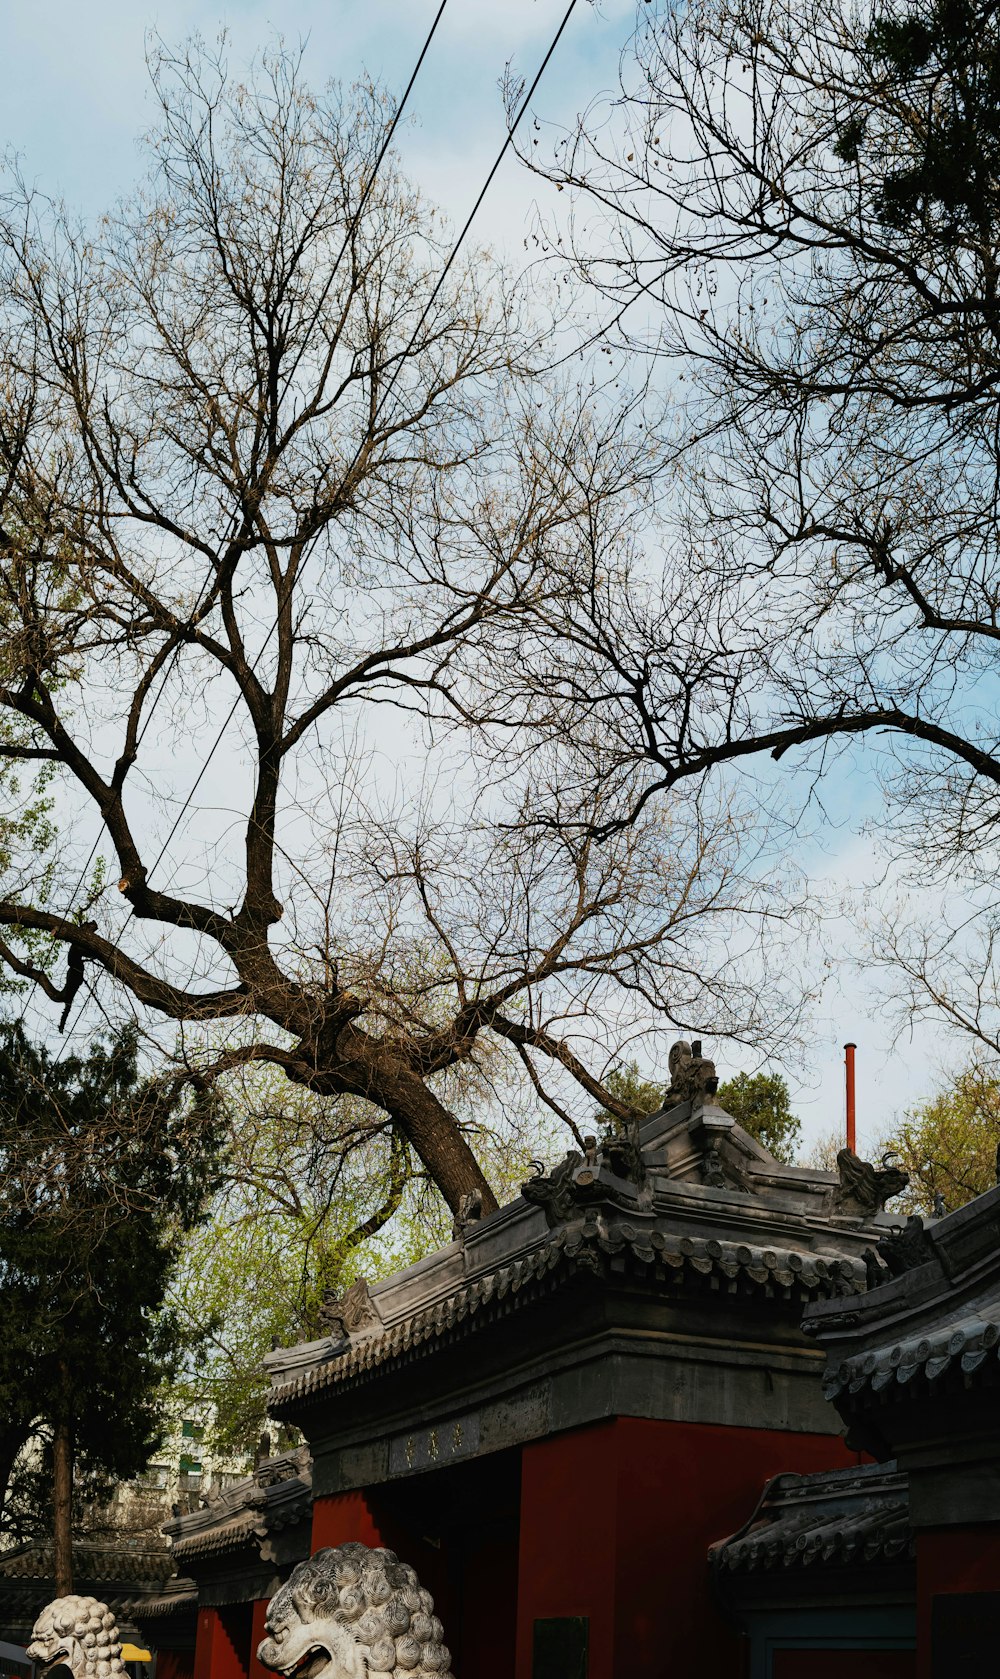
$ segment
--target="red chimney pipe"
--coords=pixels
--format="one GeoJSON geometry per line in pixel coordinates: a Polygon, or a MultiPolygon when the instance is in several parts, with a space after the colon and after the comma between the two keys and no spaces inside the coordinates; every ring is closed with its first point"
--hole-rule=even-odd
{"type": "Polygon", "coordinates": [[[855,1054],[856,1046],[852,1041],[844,1044],[845,1058],[846,1120],[846,1145],[852,1152],[856,1152],[856,1116],[855,1093],[855,1054]]]}

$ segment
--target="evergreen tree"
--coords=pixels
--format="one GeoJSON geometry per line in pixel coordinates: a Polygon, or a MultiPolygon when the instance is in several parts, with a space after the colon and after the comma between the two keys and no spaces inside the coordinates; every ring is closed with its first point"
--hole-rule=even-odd
{"type": "Polygon", "coordinates": [[[791,1109],[789,1091],[785,1080],[780,1074],[764,1073],[748,1074],[742,1071],[719,1085],[718,1102],[752,1136],[758,1141],[778,1160],[791,1164],[794,1160],[802,1125],[791,1109]]]}
{"type": "Polygon", "coordinates": [[[8,1528],[45,1530],[52,1501],[57,1593],[71,1592],[73,1504],[141,1471],[159,1440],[158,1391],[177,1366],[191,1339],[163,1300],[183,1236],[197,1223],[214,1182],[222,1132],[214,1107],[204,1096],[181,1098],[180,1088],[140,1076],[136,1033],[130,1029],[81,1056],[53,1060],[43,1048],[29,1044],[18,1026],[0,1031],[0,1485],[8,1528]],[[7,1510],[12,1470],[30,1442],[34,1467],[20,1482],[20,1509],[7,1510]]]}
{"type": "MultiPolygon", "coordinates": [[[[635,1060],[613,1068],[604,1080],[605,1086],[618,1101],[640,1114],[651,1114],[662,1108],[664,1096],[663,1086],[643,1078],[635,1060]]],[[[619,1130],[621,1125],[620,1118],[607,1109],[600,1108],[595,1111],[595,1119],[611,1130],[619,1130]]]]}

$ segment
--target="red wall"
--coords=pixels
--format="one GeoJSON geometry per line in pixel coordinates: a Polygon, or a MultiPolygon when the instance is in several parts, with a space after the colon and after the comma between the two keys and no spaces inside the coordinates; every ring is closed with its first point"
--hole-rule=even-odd
{"type": "Polygon", "coordinates": [[[917,1679],[932,1679],[931,1644],[932,1601],[935,1595],[1000,1591],[1000,1527],[985,1524],[966,1527],[957,1526],[920,1530],[917,1536],[917,1679]]]}
{"type": "Polygon", "coordinates": [[[194,1653],[186,1651],[158,1650],[156,1656],[156,1671],[157,1679],[193,1679],[194,1667],[194,1653]]]}
{"type": "Polygon", "coordinates": [[[589,1679],[657,1679],[669,1672],[697,1672],[698,1679],[733,1679],[741,1670],[741,1643],[711,1599],[706,1553],[710,1542],[730,1534],[747,1519],[767,1477],[780,1471],[808,1472],[858,1461],[839,1438],[620,1417],[531,1444],[523,1450],[516,1679],[531,1679],[533,1624],[536,1618],[589,1616],[589,1679]]]}
{"type": "Polygon", "coordinates": [[[203,1608],[199,1610],[194,1668],[194,1679],[248,1679],[249,1638],[251,1627],[251,1606],[247,1604],[224,1609],[203,1608]]]}
{"type": "Polygon", "coordinates": [[[383,1538],[367,1494],[363,1491],[351,1491],[341,1494],[318,1498],[314,1503],[311,1536],[311,1552],[351,1541],[377,1547],[389,1542],[383,1538]]]}
{"type": "Polygon", "coordinates": [[[253,1606],[248,1668],[248,1679],[273,1679],[273,1674],[257,1660],[257,1651],[266,1634],[265,1625],[266,1614],[269,1600],[256,1600],[253,1606]]]}

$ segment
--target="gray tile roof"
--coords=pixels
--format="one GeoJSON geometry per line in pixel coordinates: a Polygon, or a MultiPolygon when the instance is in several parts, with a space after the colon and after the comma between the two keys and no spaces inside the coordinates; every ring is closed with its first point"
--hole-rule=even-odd
{"type": "Polygon", "coordinates": [[[927,1221],[913,1250],[916,1262],[871,1288],[845,1311],[843,1303],[816,1301],[808,1310],[803,1328],[827,1349],[824,1392],[842,1411],[889,1401],[902,1390],[914,1391],[955,1379],[964,1385],[1000,1382],[1000,1189],[993,1189],[939,1220],[927,1221]]]}
{"type": "Polygon", "coordinates": [[[873,1395],[892,1384],[904,1386],[916,1377],[932,1383],[954,1368],[969,1376],[989,1364],[996,1366],[1000,1360],[1000,1304],[998,1300],[994,1313],[987,1319],[978,1311],[943,1326],[938,1333],[913,1333],[878,1349],[866,1351],[828,1367],[824,1379],[824,1395],[832,1401],[843,1393],[857,1394],[867,1388],[873,1395]]]}
{"type": "Polygon", "coordinates": [[[769,1571],[810,1570],[889,1561],[914,1555],[913,1535],[909,1523],[907,1478],[892,1465],[873,1464],[809,1475],[783,1474],[770,1480],[750,1521],[733,1536],[712,1546],[709,1557],[717,1574],[751,1574],[769,1571]]]}
{"type": "Polygon", "coordinates": [[[199,1509],[176,1517],[162,1529],[171,1541],[170,1556],[174,1563],[189,1565],[197,1559],[218,1556],[257,1544],[272,1533],[307,1519],[311,1509],[311,1467],[307,1451],[300,1449],[262,1461],[251,1475],[229,1487],[199,1509]]]}
{"type": "MultiPolygon", "coordinates": [[[[132,1545],[96,1544],[78,1540],[73,1547],[74,1573],[81,1583],[105,1582],[110,1585],[148,1584],[154,1586],[168,1579],[174,1571],[173,1559],[165,1547],[141,1549],[132,1545]]],[[[54,1554],[51,1542],[37,1542],[0,1554],[0,1580],[46,1581],[54,1578],[54,1554]]]]}
{"type": "Polygon", "coordinates": [[[165,1619],[179,1614],[184,1615],[196,1610],[198,1605],[198,1595],[196,1583],[192,1578],[182,1577],[171,1580],[168,1585],[160,1594],[131,1602],[126,1606],[131,1619],[138,1624],[165,1619]]]}
{"type": "Polygon", "coordinates": [[[641,1181],[627,1181],[608,1168],[607,1160],[555,1167],[560,1193],[546,1202],[546,1180],[533,1180],[527,1195],[464,1229],[461,1239],[409,1269],[372,1286],[366,1300],[351,1300],[349,1333],[335,1311],[336,1332],[316,1341],[273,1352],[264,1359],[272,1380],[270,1408],[275,1413],[343,1384],[363,1384],[375,1371],[429,1355],[436,1347],[472,1334],[586,1270],[599,1277],[626,1270],[659,1291],[719,1292],[780,1296],[807,1305],[819,1297],[853,1295],[865,1289],[864,1249],[874,1238],[873,1219],[843,1205],[837,1174],[788,1166],[776,1161],[715,1104],[686,1102],[653,1117],[641,1128],[641,1181]]]}
{"type": "Polygon", "coordinates": [[[315,1361],[302,1371],[274,1372],[269,1408],[277,1413],[284,1402],[314,1394],[393,1362],[401,1361],[434,1343],[470,1332],[479,1321],[494,1318],[582,1269],[598,1273],[609,1272],[615,1259],[625,1259],[659,1287],[668,1288],[686,1279],[719,1291],[783,1294],[806,1303],[818,1295],[853,1293],[864,1287],[864,1266],[862,1260],[666,1231],[658,1228],[638,1228],[629,1221],[610,1225],[596,1217],[554,1233],[545,1245],[484,1275],[396,1323],[340,1345],[314,1343],[315,1361]]]}

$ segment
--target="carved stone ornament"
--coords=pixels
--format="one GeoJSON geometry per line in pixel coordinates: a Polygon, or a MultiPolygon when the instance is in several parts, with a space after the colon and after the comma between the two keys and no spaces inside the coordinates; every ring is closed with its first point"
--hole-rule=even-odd
{"type": "Polygon", "coordinates": [[[645,1183],[646,1171],[640,1144],[639,1122],[637,1120],[630,1123],[623,1131],[606,1133],[601,1145],[601,1155],[609,1170],[616,1176],[640,1187],[645,1183]]]}
{"type": "Polygon", "coordinates": [[[668,1068],[671,1080],[665,1099],[667,1105],[675,1105],[686,1100],[694,1100],[708,1096],[715,1097],[719,1082],[714,1061],[702,1055],[702,1045],[699,1039],[690,1044],[685,1040],[679,1040],[671,1047],[668,1058],[668,1068]]]}
{"type": "Polygon", "coordinates": [[[708,1187],[723,1188],[728,1187],[728,1179],[723,1166],[719,1138],[713,1137],[709,1142],[702,1163],[702,1180],[708,1187]]]}
{"type": "Polygon", "coordinates": [[[541,1161],[531,1161],[536,1175],[520,1186],[522,1195],[529,1203],[543,1206],[549,1227],[572,1220],[586,1207],[601,1202],[636,1210],[650,1202],[646,1170],[639,1141],[639,1123],[635,1122],[622,1133],[611,1133],[600,1142],[593,1136],[584,1137],[584,1153],[572,1150],[548,1173],[541,1161]]]}
{"type": "Polygon", "coordinates": [[[935,1248],[920,1216],[910,1215],[903,1229],[892,1231],[883,1236],[875,1249],[866,1249],[863,1255],[869,1287],[873,1287],[918,1267],[935,1257],[935,1248]]]}
{"type": "Polygon", "coordinates": [[[38,1679],[58,1667],[67,1667],[76,1679],[127,1679],[127,1671],[121,1659],[121,1642],[114,1614],[105,1604],[91,1597],[68,1595],[49,1603],[37,1617],[26,1653],[35,1662],[38,1679]]]}
{"type": "Polygon", "coordinates": [[[268,1635],[258,1648],[258,1660],[271,1671],[292,1679],[365,1679],[366,1674],[407,1674],[416,1679],[450,1679],[450,1657],[430,1594],[420,1587],[415,1571],[389,1550],[352,1543],[321,1550],[297,1567],[269,1604],[265,1624],[268,1635]]]}
{"type": "Polygon", "coordinates": [[[483,1198],[480,1189],[463,1194],[460,1199],[459,1210],[453,1222],[452,1240],[461,1240],[469,1226],[481,1220],[483,1213],[483,1198]]]}
{"type": "Polygon", "coordinates": [[[348,1340],[351,1335],[381,1325],[381,1317],[370,1293],[369,1285],[366,1279],[360,1277],[343,1295],[337,1296],[332,1289],[324,1291],[323,1303],[319,1313],[320,1322],[332,1334],[348,1340]]]}
{"type": "Polygon", "coordinates": [[[862,1216],[875,1214],[881,1211],[888,1200],[901,1193],[909,1184],[909,1174],[890,1164],[885,1156],[880,1169],[862,1160],[850,1149],[846,1147],[838,1151],[837,1162],[840,1181],[833,1194],[834,1210],[862,1216]]]}

